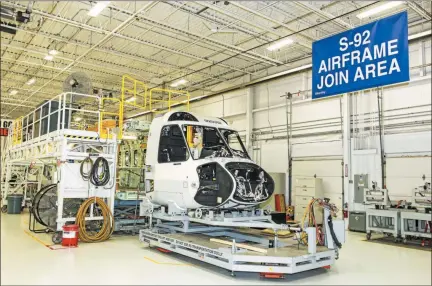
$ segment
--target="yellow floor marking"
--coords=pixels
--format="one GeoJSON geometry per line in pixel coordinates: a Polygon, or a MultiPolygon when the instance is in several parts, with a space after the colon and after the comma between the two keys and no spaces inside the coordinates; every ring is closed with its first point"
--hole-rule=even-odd
{"type": "Polygon", "coordinates": [[[47,244],[38,238],[33,235],[28,231],[27,230],[23,230],[26,234],[30,236],[31,238],[40,243],[46,247],[50,247],[52,245],[47,244]]]}
{"type": "Polygon", "coordinates": [[[156,264],[163,265],[181,266],[192,266],[194,265],[183,263],[173,263],[159,262],[155,260],[148,257],[144,256],[145,259],[150,261],[156,264]]]}

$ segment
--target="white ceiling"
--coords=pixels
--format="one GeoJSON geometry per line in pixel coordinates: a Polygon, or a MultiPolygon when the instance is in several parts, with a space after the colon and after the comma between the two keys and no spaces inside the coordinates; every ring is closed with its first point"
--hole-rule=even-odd
{"type": "MultiPolygon", "coordinates": [[[[288,67],[295,61],[311,54],[311,42],[367,22],[386,15],[378,14],[372,18],[360,20],[355,16],[365,7],[369,8],[380,4],[375,1],[216,1],[177,2],[113,1],[97,18],[86,15],[94,3],[87,1],[35,1],[32,7],[31,21],[26,24],[18,24],[16,36],[1,31],[1,118],[14,118],[27,113],[44,99],[49,99],[62,92],[62,84],[66,77],[73,72],[81,71],[90,76],[94,87],[112,90],[116,96],[120,90],[122,74],[129,74],[156,87],[161,81],[170,84],[176,80],[184,78],[189,82],[182,87],[191,92],[208,90],[217,84],[232,81],[247,74],[264,76],[268,69],[275,66],[288,67]],[[294,44],[275,52],[267,51],[268,43],[287,36],[294,40],[294,44]],[[43,58],[51,48],[60,51],[51,62],[43,58]],[[25,83],[32,77],[36,78],[36,83],[30,86],[25,83]],[[10,90],[18,90],[16,95],[10,95],[10,90]]],[[[431,1],[408,2],[384,13],[389,14],[408,9],[410,34],[430,29],[431,1]]],[[[0,5],[24,11],[31,1],[2,1],[0,5]]]]}

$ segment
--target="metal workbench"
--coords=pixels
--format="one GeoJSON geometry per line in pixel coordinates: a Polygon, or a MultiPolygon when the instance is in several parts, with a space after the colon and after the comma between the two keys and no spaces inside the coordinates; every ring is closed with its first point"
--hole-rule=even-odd
{"type": "Polygon", "coordinates": [[[377,209],[368,208],[366,211],[366,239],[370,240],[373,232],[377,233],[381,233],[391,235],[398,241],[400,234],[400,210],[394,209],[377,209]]]}
{"type": "Polygon", "coordinates": [[[401,235],[405,244],[407,240],[407,236],[427,238],[428,239],[432,239],[431,227],[432,225],[432,214],[430,213],[418,212],[406,210],[400,211],[401,227],[401,235]]]}

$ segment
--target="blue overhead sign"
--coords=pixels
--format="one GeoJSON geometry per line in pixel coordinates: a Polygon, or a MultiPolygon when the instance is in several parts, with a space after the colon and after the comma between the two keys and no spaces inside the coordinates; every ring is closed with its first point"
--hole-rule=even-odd
{"type": "Polygon", "coordinates": [[[316,99],[349,92],[402,82],[409,81],[409,62],[407,12],[403,12],[398,14],[373,22],[333,36],[314,42],[312,46],[312,98],[316,99]]]}

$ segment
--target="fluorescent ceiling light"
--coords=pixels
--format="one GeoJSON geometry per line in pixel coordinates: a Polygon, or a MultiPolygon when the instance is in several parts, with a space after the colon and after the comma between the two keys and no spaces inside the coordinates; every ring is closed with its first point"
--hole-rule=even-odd
{"type": "Polygon", "coordinates": [[[267,50],[271,51],[278,50],[283,47],[292,44],[294,41],[292,39],[288,38],[286,39],[284,39],[273,44],[268,47],[267,46],[267,50]]]}
{"type": "Polygon", "coordinates": [[[171,84],[171,87],[176,87],[180,85],[182,85],[188,82],[184,79],[182,79],[178,81],[171,84]]]}
{"type": "Polygon", "coordinates": [[[100,14],[103,9],[104,9],[109,5],[110,1],[98,1],[95,6],[92,7],[88,13],[89,16],[94,17],[95,17],[100,14]]]}
{"type": "Polygon", "coordinates": [[[16,90],[12,90],[8,93],[11,95],[15,95],[19,92],[16,90]]]}
{"type": "Polygon", "coordinates": [[[48,52],[50,55],[57,55],[58,53],[58,51],[53,49],[48,52]]]}
{"type": "Polygon", "coordinates": [[[36,79],[34,78],[30,78],[32,79],[28,80],[29,81],[25,84],[30,85],[31,85],[35,83],[36,81],[36,79]]]}
{"type": "Polygon", "coordinates": [[[408,40],[413,40],[427,36],[428,36],[432,34],[432,30],[428,30],[428,31],[421,32],[417,34],[410,35],[408,36],[408,40]]]}
{"type": "Polygon", "coordinates": [[[132,97],[128,99],[127,98],[126,102],[133,102],[137,99],[134,97],[132,97]]]}
{"type": "Polygon", "coordinates": [[[384,11],[398,6],[405,3],[405,1],[389,1],[384,4],[370,9],[363,12],[357,15],[357,18],[361,19],[369,17],[376,14],[380,13],[384,11]]]}
{"type": "Polygon", "coordinates": [[[43,58],[46,60],[51,61],[53,60],[53,56],[51,55],[47,55],[43,58]]]}

